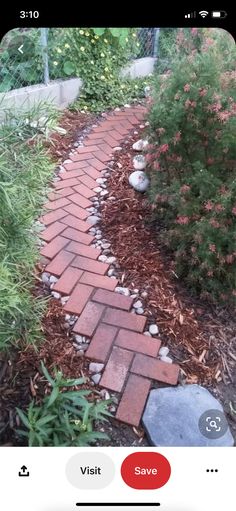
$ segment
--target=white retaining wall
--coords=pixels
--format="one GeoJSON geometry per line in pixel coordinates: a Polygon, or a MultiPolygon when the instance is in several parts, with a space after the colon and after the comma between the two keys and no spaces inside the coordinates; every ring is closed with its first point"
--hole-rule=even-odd
{"type": "MultiPolygon", "coordinates": [[[[0,120],[4,120],[4,110],[9,109],[22,109],[26,111],[39,102],[49,102],[57,107],[61,109],[65,108],[70,104],[74,102],[79,95],[82,84],[82,80],[79,78],[72,78],[67,80],[59,80],[51,81],[48,85],[42,84],[34,85],[18,89],[15,89],[6,93],[0,93],[0,120]]],[[[146,57],[147,58],[137,59],[132,62],[122,70],[121,75],[133,78],[146,76],[153,72],[155,62],[156,58],[146,57]]]]}

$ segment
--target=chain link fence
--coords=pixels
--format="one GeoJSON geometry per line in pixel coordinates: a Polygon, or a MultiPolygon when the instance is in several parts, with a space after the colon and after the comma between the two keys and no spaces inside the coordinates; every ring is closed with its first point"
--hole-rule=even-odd
{"type": "MultiPolygon", "coordinates": [[[[5,92],[24,87],[37,84],[47,84],[51,81],[57,79],[65,79],[73,76],[67,76],[63,71],[63,56],[59,47],[66,47],[67,43],[66,34],[66,30],[55,28],[27,28],[25,29],[15,29],[8,32],[1,42],[0,49],[0,92],[5,92]]],[[[133,58],[156,57],[157,52],[159,29],[155,28],[139,28],[137,32],[138,50],[133,58]]]]}

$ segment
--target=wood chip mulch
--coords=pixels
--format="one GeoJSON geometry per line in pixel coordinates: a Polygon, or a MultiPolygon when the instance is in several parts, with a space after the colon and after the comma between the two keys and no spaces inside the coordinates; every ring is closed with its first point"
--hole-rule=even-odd
{"type": "Polygon", "coordinates": [[[236,356],[236,322],[232,312],[225,309],[215,308],[192,297],[176,276],[174,262],[171,255],[161,245],[158,238],[158,227],[153,222],[151,208],[145,195],[133,190],[128,182],[128,177],[133,170],[132,159],[137,152],[132,149],[132,143],[143,137],[143,129],[140,133],[129,137],[123,146],[122,151],[116,153],[108,185],[109,195],[114,196],[116,200],[107,200],[102,209],[102,233],[111,243],[113,251],[119,263],[117,270],[120,279],[123,286],[133,289],[138,288],[140,293],[144,291],[148,293],[147,298],[141,298],[149,323],[156,322],[159,327],[162,345],[167,345],[170,349],[170,354],[180,365],[183,380],[187,383],[195,383],[213,385],[222,381],[226,384],[236,382],[235,366],[236,356]]]}

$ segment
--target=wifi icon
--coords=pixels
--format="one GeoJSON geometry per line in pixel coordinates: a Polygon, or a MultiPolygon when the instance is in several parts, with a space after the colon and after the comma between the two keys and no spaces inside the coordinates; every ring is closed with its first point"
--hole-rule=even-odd
{"type": "Polygon", "coordinates": [[[210,13],[207,11],[200,11],[199,14],[202,18],[204,18],[210,13]]]}

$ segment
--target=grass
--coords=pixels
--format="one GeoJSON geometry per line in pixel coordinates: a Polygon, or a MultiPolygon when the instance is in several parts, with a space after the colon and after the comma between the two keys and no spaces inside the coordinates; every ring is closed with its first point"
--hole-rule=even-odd
{"type": "Polygon", "coordinates": [[[34,343],[41,337],[40,322],[44,306],[43,299],[32,299],[32,291],[34,284],[34,268],[38,258],[37,233],[34,224],[38,217],[46,197],[48,182],[53,171],[54,166],[42,142],[48,137],[48,130],[55,124],[56,116],[52,110],[46,117],[42,117],[42,109],[40,105],[29,113],[20,114],[8,112],[4,121],[0,127],[0,350],[22,343],[34,343]]]}

